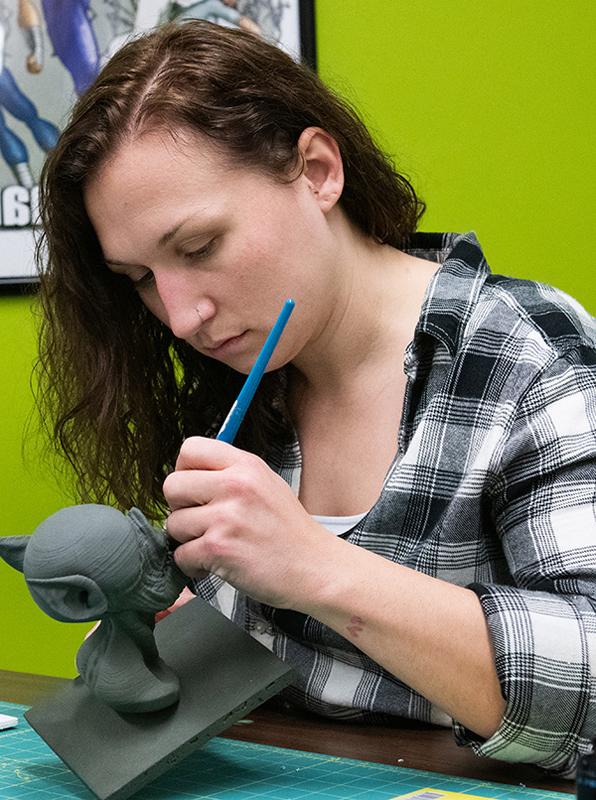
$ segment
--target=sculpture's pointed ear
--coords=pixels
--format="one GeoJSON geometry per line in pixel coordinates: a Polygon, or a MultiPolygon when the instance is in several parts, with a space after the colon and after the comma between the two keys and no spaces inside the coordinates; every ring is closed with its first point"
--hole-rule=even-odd
{"type": "Polygon", "coordinates": [[[31,536],[25,535],[19,536],[10,536],[0,537],[0,555],[9,565],[23,573],[23,567],[25,552],[31,536]]]}
{"type": "Polygon", "coordinates": [[[58,578],[34,579],[28,579],[27,584],[35,602],[44,612],[53,618],[65,622],[82,622],[98,620],[108,611],[108,602],[101,588],[91,579],[82,575],[72,575],[58,578]]]}

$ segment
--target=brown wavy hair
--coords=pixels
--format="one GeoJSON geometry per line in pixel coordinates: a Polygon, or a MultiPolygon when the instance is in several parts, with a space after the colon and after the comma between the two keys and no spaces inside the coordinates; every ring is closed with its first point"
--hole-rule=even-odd
{"type": "MultiPolygon", "coordinates": [[[[37,399],[43,423],[56,449],[70,461],[77,479],[77,491],[83,501],[110,502],[126,509],[134,504],[156,519],[166,510],[161,483],[172,469],[183,437],[195,434],[210,435],[222,421],[245,377],[198,353],[146,310],[127,278],[113,274],[104,263],[100,246],[85,209],[82,192],[85,182],[120,145],[149,130],[192,130],[214,139],[234,163],[257,168],[279,181],[292,181],[301,170],[296,141],[308,126],[320,126],[336,139],[344,162],[345,181],[340,207],[362,232],[380,242],[403,248],[425,209],[412,187],[377,146],[356,112],[322,83],[313,71],[253,34],[197,20],[165,26],[126,44],[110,61],[76,105],[68,123],[43,168],[40,183],[40,209],[43,234],[38,249],[42,319],[36,377],[37,399]]],[[[284,369],[266,375],[235,442],[240,446],[265,456],[268,442],[284,440],[290,432],[284,405],[284,369]]]]}

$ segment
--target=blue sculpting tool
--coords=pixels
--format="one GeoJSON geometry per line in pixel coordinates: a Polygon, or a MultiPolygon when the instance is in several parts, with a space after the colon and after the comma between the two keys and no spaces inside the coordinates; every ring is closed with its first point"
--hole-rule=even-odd
{"type": "Polygon", "coordinates": [[[234,439],[262,378],[268,363],[295,306],[294,300],[287,298],[274,326],[268,336],[239,394],[215,439],[229,443],[232,443],[234,439]]]}

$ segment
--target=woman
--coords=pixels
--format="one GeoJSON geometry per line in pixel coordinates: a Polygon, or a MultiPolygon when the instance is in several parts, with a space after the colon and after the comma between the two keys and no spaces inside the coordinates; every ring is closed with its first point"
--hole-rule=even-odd
{"type": "Polygon", "coordinates": [[[167,530],[178,543],[176,562],[195,582],[195,590],[297,668],[300,677],[290,698],[318,712],[357,719],[396,714],[453,725],[457,741],[500,759],[533,762],[560,774],[570,774],[596,727],[594,644],[596,572],[593,474],[596,424],[596,352],[593,319],[555,289],[491,274],[474,235],[414,233],[424,205],[375,145],[354,112],[285,54],[248,34],[195,22],[165,28],[129,44],[117,54],[78,105],[42,175],[42,207],[48,267],[42,281],[41,400],[60,446],[77,470],[84,498],[140,506],[155,517],[168,509],[167,530]],[[297,305],[235,447],[212,440],[287,296],[297,305]]]}

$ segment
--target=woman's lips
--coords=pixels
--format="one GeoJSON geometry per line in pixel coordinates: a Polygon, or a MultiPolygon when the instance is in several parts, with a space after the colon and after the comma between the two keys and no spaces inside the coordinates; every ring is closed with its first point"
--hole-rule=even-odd
{"type": "Polygon", "coordinates": [[[247,331],[245,331],[239,335],[227,338],[213,347],[204,348],[210,356],[218,356],[234,352],[243,347],[245,336],[246,338],[247,331]]]}

